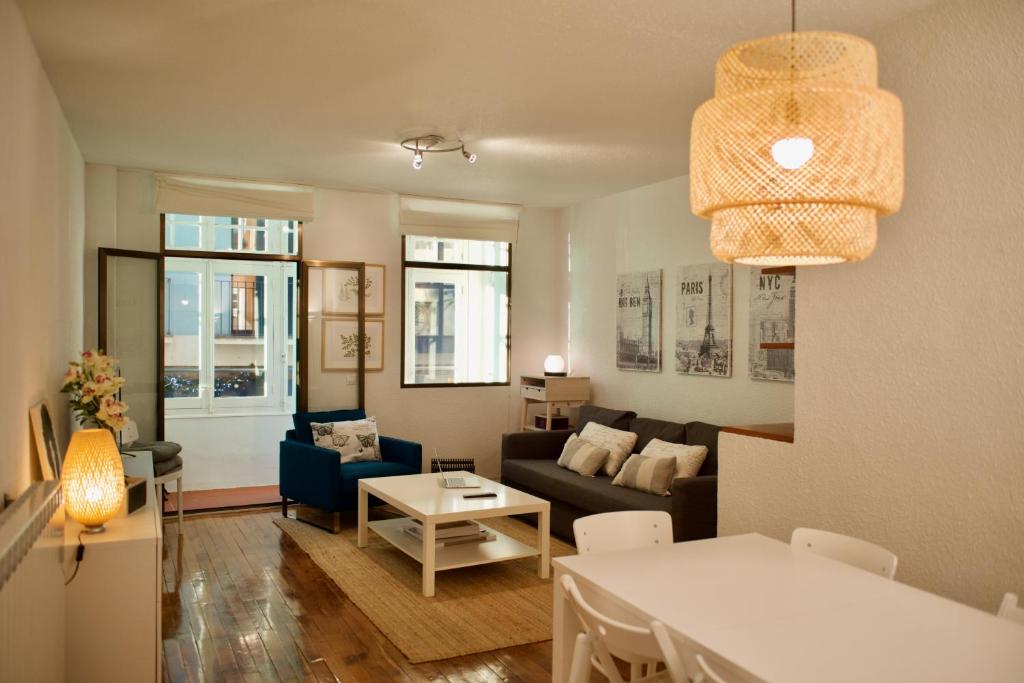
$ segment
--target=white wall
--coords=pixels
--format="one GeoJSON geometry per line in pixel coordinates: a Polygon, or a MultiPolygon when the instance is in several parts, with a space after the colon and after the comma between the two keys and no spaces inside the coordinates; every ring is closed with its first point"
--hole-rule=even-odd
{"type": "MultiPolygon", "coordinates": [[[[565,352],[567,318],[564,307],[567,272],[566,233],[557,211],[525,208],[520,221],[519,241],[513,253],[512,298],[512,387],[400,389],[401,317],[401,241],[397,224],[398,201],[396,195],[317,189],[315,195],[316,220],[304,225],[303,248],[305,259],[361,261],[386,265],[385,366],[382,372],[367,373],[366,399],[368,413],[377,416],[382,434],[420,441],[428,458],[436,447],[442,457],[476,457],[481,475],[498,476],[500,435],[514,426],[518,416],[518,377],[521,372],[539,372],[545,354],[565,352]]],[[[187,490],[277,483],[277,444],[290,420],[269,417],[243,421],[221,418],[206,420],[168,420],[166,437],[182,442],[187,490]]],[[[159,250],[159,216],[153,210],[151,173],[87,165],[88,188],[101,204],[89,205],[90,244],[148,250],[159,250]]],[[[95,297],[95,282],[87,285],[86,301],[95,297]]],[[[337,382],[343,383],[348,374],[337,373],[337,382]]]]}
{"type": "Polygon", "coordinates": [[[80,351],[82,335],[82,264],[79,256],[83,248],[83,161],[17,8],[11,0],[0,1],[0,117],[0,205],[3,209],[2,240],[6,257],[0,274],[0,327],[3,331],[4,382],[0,397],[0,492],[15,496],[25,488],[38,468],[30,435],[28,409],[39,400],[48,400],[62,446],[66,444],[69,424],[67,398],[58,393],[66,363],[80,351]]]}
{"type": "Polygon", "coordinates": [[[863,537],[892,549],[900,557],[897,579],[993,611],[1004,591],[1024,592],[1024,364],[1021,352],[1024,335],[1024,292],[1020,285],[1024,255],[1024,85],[1024,4],[1016,0],[972,0],[942,4],[904,19],[873,37],[879,50],[882,85],[903,98],[906,123],[906,199],[901,213],[881,221],[878,251],[863,264],[800,270],[795,443],[791,446],[723,434],[720,444],[719,531],[723,534],[757,531],[785,539],[795,526],[815,526],[863,537]]]}
{"type": "Polygon", "coordinates": [[[680,375],[675,373],[676,285],[678,265],[713,263],[708,240],[709,222],[691,215],[687,175],[618,194],[581,203],[566,211],[571,240],[572,265],[570,278],[572,373],[591,377],[595,403],[609,407],[634,410],[643,416],[681,421],[700,420],[723,425],[793,421],[793,383],[749,379],[747,371],[749,329],[748,324],[750,268],[736,265],[733,270],[733,373],[731,378],[680,375]],[[662,373],[623,372],[616,368],[616,274],[661,268],[663,272],[662,373]]]}

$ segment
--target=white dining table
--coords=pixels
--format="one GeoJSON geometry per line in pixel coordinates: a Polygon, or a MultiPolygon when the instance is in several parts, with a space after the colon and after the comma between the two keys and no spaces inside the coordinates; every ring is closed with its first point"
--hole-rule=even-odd
{"type": "Polygon", "coordinates": [[[773,683],[825,683],[898,681],[1024,683],[1024,627],[985,612],[757,534],[745,534],[628,551],[560,557],[554,560],[553,682],[567,682],[573,645],[580,626],[561,587],[561,575],[572,575],[585,598],[610,615],[640,624],[662,621],[690,662],[699,651],[731,680],[773,683]]]}

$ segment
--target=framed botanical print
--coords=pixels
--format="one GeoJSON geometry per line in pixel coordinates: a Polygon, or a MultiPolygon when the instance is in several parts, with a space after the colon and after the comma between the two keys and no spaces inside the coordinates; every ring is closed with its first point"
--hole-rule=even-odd
{"type": "MultiPolygon", "coordinates": [[[[353,269],[325,269],[323,280],[323,312],[327,315],[358,315],[358,271],[353,269]]],[[[364,312],[366,316],[384,316],[385,296],[385,283],[386,267],[381,264],[366,264],[364,287],[365,307],[364,312]]]]}
{"type": "MultiPolygon", "coordinates": [[[[321,370],[326,371],[358,371],[358,319],[353,317],[335,318],[324,317],[322,321],[321,360],[321,370]]],[[[365,346],[364,354],[366,371],[383,371],[384,320],[378,320],[366,320],[364,336],[365,346]]]]}

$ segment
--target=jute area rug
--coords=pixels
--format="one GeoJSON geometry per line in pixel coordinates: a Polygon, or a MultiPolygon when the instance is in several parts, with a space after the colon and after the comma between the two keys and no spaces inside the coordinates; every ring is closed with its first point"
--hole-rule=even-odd
{"type": "MultiPolygon", "coordinates": [[[[274,522],[290,536],[412,663],[432,661],[551,639],[553,590],[551,581],[538,578],[536,557],[438,572],[436,576],[436,596],[428,599],[421,594],[421,565],[370,530],[368,548],[357,548],[356,527],[347,524],[340,534],[333,534],[293,519],[278,518],[274,522]]],[[[530,545],[536,545],[536,528],[510,518],[486,519],[488,526],[530,545]]],[[[572,546],[551,538],[552,557],[576,553],[572,546]]],[[[371,519],[397,516],[384,507],[371,511],[371,519]]]]}

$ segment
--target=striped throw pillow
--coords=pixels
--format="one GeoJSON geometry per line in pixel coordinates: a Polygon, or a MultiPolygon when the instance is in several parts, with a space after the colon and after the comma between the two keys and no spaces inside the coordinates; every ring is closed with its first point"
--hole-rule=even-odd
{"type": "Polygon", "coordinates": [[[557,464],[562,467],[578,473],[584,476],[593,477],[604,464],[609,455],[608,449],[596,446],[572,434],[567,441],[559,458],[557,464]]]}
{"type": "Polygon", "coordinates": [[[660,457],[650,457],[638,454],[633,454],[626,461],[611,484],[663,496],[669,495],[669,490],[676,473],[676,462],[674,458],[660,457]]]}

